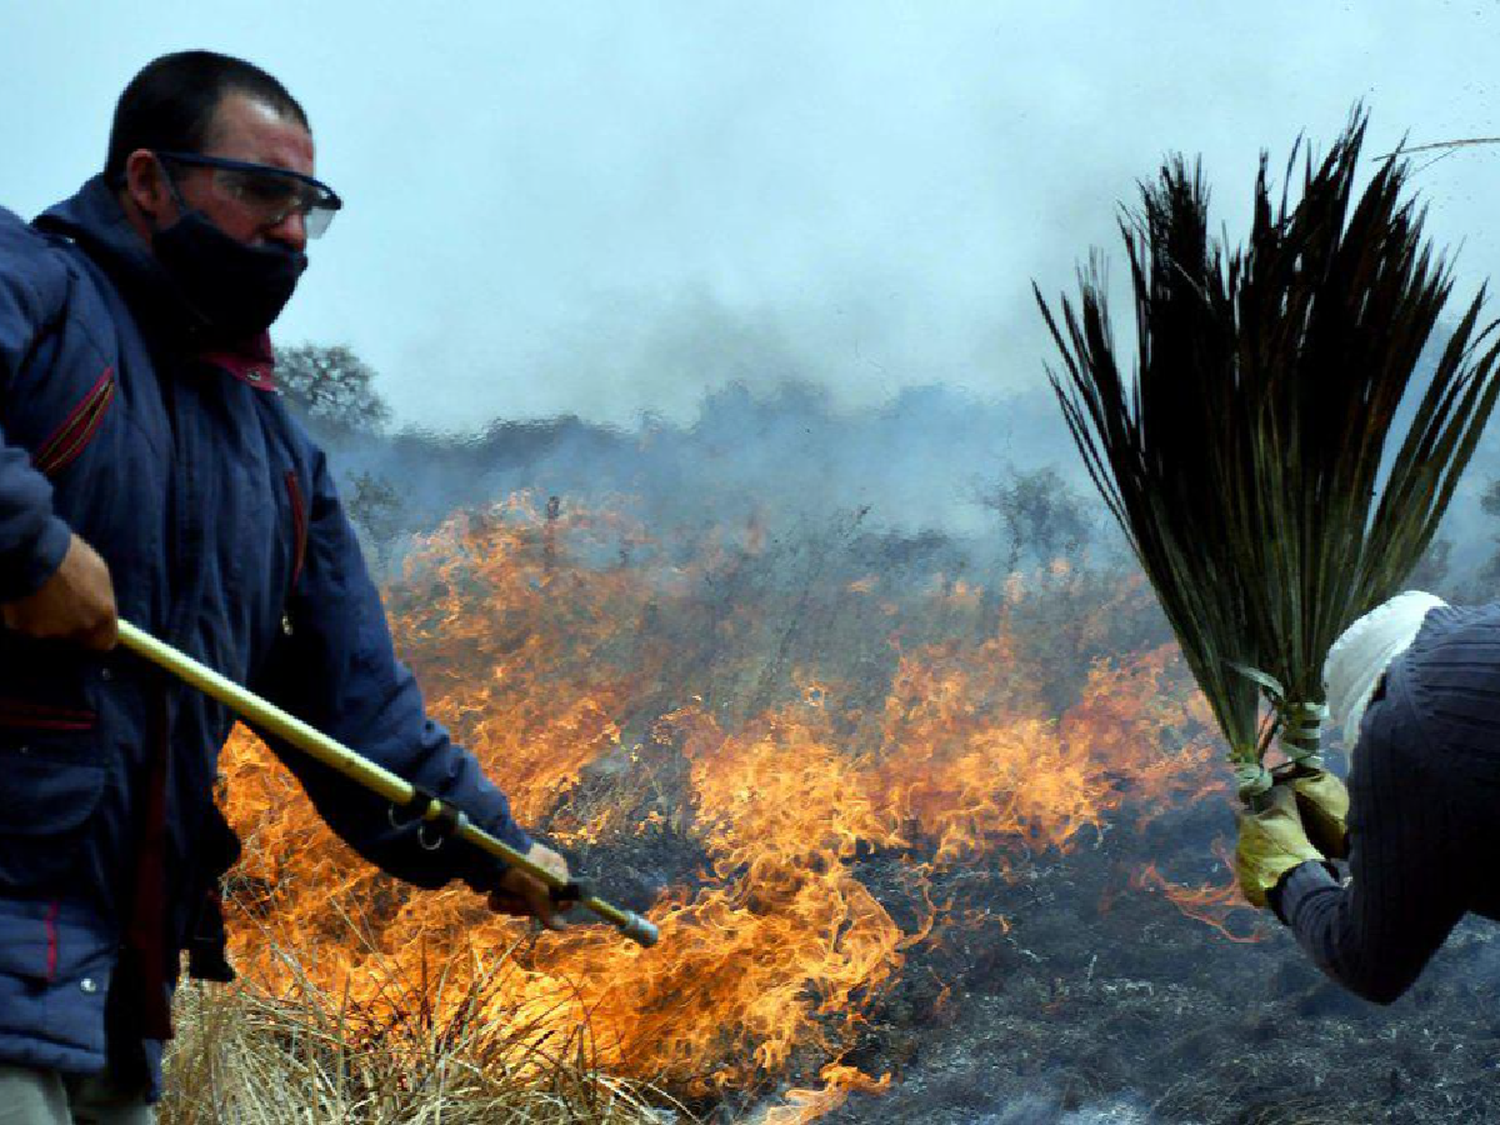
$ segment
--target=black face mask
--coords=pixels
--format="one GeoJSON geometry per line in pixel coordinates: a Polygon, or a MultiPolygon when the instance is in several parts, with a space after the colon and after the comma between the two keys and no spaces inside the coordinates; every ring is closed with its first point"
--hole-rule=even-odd
{"type": "Polygon", "coordinates": [[[275,321],[292,295],[308,260],[305,254],[271,241],[258,246],[244,245],[223,232],[199,211],[184,208],[177,222],[152,234],[153,251],[180,291],[180,297],[207,330],[232,341],[258,336],[275,321]]]}

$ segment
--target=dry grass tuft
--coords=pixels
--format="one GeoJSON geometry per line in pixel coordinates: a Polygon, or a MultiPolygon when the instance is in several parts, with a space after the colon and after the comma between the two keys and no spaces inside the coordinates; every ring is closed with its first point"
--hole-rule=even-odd
{"type": "Polygon", "coordinates": [[[414,1010],[377,1009],[320,992],[298,968],[294,954],[280,951],[299,983],[291,996],[273,997],[249,985],[187,985],[179,991],[176,1008],[177,1037],[167,1059],[167,1095],[161,1107],[161,1125],[491,1125],[659,1125],[691,1122],[693,1117],[659,1091],[603,1073],[594,1063],[586,1026],[570,1040],[539,1050],[527,1028],[505,1017],[484,1017],[504,988],[508,957],[485,971],[447,1017],[434,1015],[446,1010],[443,979],[432,982],[431,1001],[414,1010]]]}

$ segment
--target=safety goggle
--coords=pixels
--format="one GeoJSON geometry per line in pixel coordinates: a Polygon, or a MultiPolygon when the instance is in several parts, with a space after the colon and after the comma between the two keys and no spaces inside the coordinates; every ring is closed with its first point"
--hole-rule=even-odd
{"type": "Polygon", "coordinates": [[[224,196],[235,201],[258,215],[263,227],[277,226],[293,213],[303,217],[307,238],[319,238],[328,228],[335,214],[342,206],[342,201],[332,189],[314,178],[283,168],[199,154],[160,150],[155,154],[163,161],[211,169],[215,188],[224,196]]]}

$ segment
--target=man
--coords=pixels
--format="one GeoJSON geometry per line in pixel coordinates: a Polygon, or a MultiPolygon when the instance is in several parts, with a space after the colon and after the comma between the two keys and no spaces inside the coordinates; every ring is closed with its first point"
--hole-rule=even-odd
{"type": "Polygon", "coordinates": [[[1252,904],[1272,907],[1317,964],[1331,977],[1365,999],[1388,1004],[1405,991],[1466,912],[1500,919],[1500,883],[1493,864],[1500,842],[1500,607],[1455,608],[1428,594],[1408,591],[1370,612],[1347,629],[1329,652],[1324,673],[1331,715],[1344,726],[1346,745],[1352,747],[1349,791],[1323,771],[1302,770],[1277,782],[1266,810],[1242,817],[1236,867],[1242,888],[1252,904]],[[1348,857],[1350,879],[1342,883],[1328,860],[1348,857]]]}
{"type": "MultiPolygon", "coordinates": [[[[314,176],[314,145],[304,112],[278,82],[249,63],[205,51],[158,58],[131,81],[118,103],[105,171],[29,227],[0,209],[0,774],[0,1122],[147,1122],[160,1088],[160,1057],[181,950],[200,974],[225,977],[214,891],[238,847],[211,800],[218,753],[233,723],[225,709],[123,652],[112,652],[119,613],[466,812],[477,823],[565,879],[564,860],[529,839],[473,759],[427,718],[412,675],[396,661],[379,598],[367,575],[323,457],[278,399],[266,333],[306,266],[305,249],[341,204],[314,176]]],[[[367,858],[410,882],[431,888],[461,877],[499,909],[558,925],[545,884],[456,842],[438,847],[376,799],[290,747],[275,746],[330,824],[367,858]]]]}

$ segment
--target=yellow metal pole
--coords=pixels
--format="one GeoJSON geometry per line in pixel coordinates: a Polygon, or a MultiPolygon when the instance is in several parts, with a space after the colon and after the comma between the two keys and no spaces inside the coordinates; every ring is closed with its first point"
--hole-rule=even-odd
{"type": "MultiPolygon", "coordinates": [[[[123,619],[118,622],[120,643],[226,706],[257,727],[288,742],[402,808],[414,800],[416,792],[412,784],[123,619]]],[[[556,890],[564,890],[568,883],[477,826],[459,812],[455,835],[556,890]]],[[[623,910],[590,893],[578,898],[581,905],[616,926],[626,936],[645,947],[654,945],[659,935],[655,925],[634,912],[623,910]]],[[[423,820],[439,820],[445,815],[442,803],[434,799],[422,815],[423,820]]]]}

